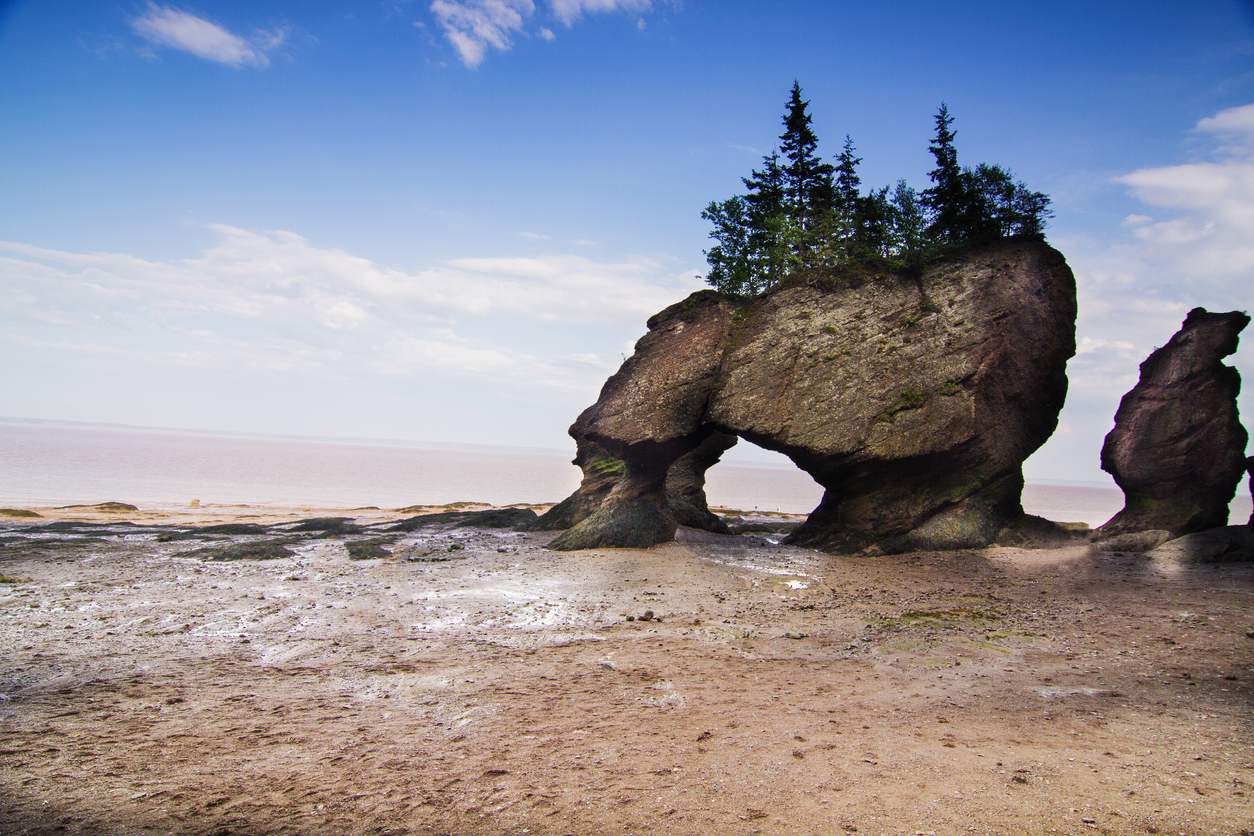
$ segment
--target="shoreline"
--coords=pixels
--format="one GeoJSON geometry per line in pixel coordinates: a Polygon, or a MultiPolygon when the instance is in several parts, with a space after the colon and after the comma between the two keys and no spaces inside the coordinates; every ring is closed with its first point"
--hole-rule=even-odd
{"type": "MultiPolygon", "coordinates": [[[[272,502],[144,502],[115,497],[103,500],[48,500],[0,496],[0,520],[64,520],[160,522],[191,524],[221,522],[244,518],[275,521],[324,516],[347,516],[374,521],[381,521],[415,513],[404,509],[427,508],[425,513],[472,508],[530,508],[541,514],[561,499],[542,502],[489,503],[471,500],[388,507],[334,503],[276,501],[272,502]],[[136,511],[113,512],[99,511],[97,506],[109,503],[121,503],[136,506],[136,511]],[[35,512],[41,517],[33,518],[4,514],[6,510],[35,512]]],[[[1065,525],[1084,525],[1095,530],[1122,507],[1122,495],[1111,489],[1067,485],[1027,483],[1024,496],[1025,512],[1065,525]],[[1049,498],[1049,491],[1077,492],[1100,491],[1097,495],[1108,507],[1100,512],[1080,509],[1057,510],[1058,500],[1049,498]]],[[[777,519],[802,520],[810,513],[759,508],[746,509],[711,503],[710,509],[718,514],[777,519]]],[[[1230,525],[1245,525],[1251,516],[1251,498],[1238,493],[1230,505],[1230,525]]]]}

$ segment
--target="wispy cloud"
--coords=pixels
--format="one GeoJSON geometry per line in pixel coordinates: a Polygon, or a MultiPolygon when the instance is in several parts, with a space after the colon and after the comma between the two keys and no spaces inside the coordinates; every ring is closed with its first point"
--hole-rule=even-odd
{"type": "MultiPolygon", "coordinates": [[[[429,7],[467,68],[475,68],[484,60],[489,49],[505,52],[511,48],[515,37],[521,34],[533,34],[547,41],[554,40],[556,36],[550,28],[538,25],[533,32],[528,27],[538,11],[533,0],[434,0],[429,7]]],[[[653,0],[549,0],[548,7],[550,16],[570,28],[586,13],[623,12],[639,13],[651,9],[653,0]]]]}
{"type": "Polygon", "coordinates": [[[457,51],[468,68],[475,68],[482,62],[489,47],[505,52],[511,47],[513,35],[523,29],[525,19],[535,12],[533,0],[434,0],[430,7],[444,30],[447,38],[457,51]]]}
{"type": "Polygon", "coordinates": [[[146,13],[130,22],[133,30],[150,43],[184,51],[205,59],[233,66],[266,66],[269,62],[266,52],[280,46],[286,39],[286,30],[279,29],[268,32],[258,32],[252,39],[245,39],[208,20],[179,9],[150,3],[146,13]]]}
{"type": "Polygon", "coordinates": [[[652,5],[651,0],[550,0],[550,5],[553,15],[564,24],[569,27],[587,12],[604,12],[623,11],[635,13],[646,11],[650,9],[652,5]]]}
{"type": "Polygon", "coordinates": [[[1138,215],[1134,234],[1140,243],[1144,260],[1192,284],[1201,283],[1211,292],[1228,297],[1233,305],[1249,298],[1250,280],[1254,275],[1254,104],[1230,109],[1200,121],[1196,130],[1222,138],[1223,143],[1210,161],[1138,170],[1119,178],[1135,197],[1169,215],[1161,219],[1138,215]]]}
{"type": "Polygon", "coordinates": [[[522,344],[556,324],[642,331],[647,317],[701,285],[692,271],[670,275],[658,262],[643,258],[607,264],[568,254],[531,258],[460,258],[414,274],[395,270],[340,250],[317,247],[291,232],[259,233],[218,225],[219,242],[195,258],[156,262],[118,253],[71,253],[0,241],[0,280],[10,292],[0,298],[0,319],[10,324],[9,339],[20,337],[59,351],[125,351],[130,339],[150,337],[159,348],[154,357],[174,365],[231,364],[293,370],[369,369],[377,373],[413,372],[416,368],[566,388],[594,389],[617,362],[616,341],[598,354],[538,356],[500,344],[457,336],[459,327],[498,317],[522,344]]]}

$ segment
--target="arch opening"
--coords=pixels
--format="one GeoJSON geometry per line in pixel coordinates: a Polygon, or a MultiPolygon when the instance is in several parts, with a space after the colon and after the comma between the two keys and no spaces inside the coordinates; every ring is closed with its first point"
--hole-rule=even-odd
{"type": "Polygon", "coordinates": [[[717,514],[739,511],[746,514],[761,513],[782,513],[807,516],[817,507],[825,491],[809,474],[799,468],[784,454],[765,449],[741,437],[735,446],[728,450],[717,463],[705,472],[705,492],[709,508],[717,514]]]}

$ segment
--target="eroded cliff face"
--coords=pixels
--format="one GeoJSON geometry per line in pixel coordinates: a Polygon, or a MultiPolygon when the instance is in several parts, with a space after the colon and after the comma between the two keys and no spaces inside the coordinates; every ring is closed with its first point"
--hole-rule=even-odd
{"type": "Polygon", "coordinates": [[[596,511],[554,542],[555,549],[638,544],[673,537],[675,516],[667,510],[664,481],[672,464],[716,433],[738,436],[785,454],[827,489],[823,501],[790,541],[833,550],[977,547],[1020,518],[1021,463],[1051,435],[1066,393],[1065,363],[1074,353],[1075,285],[1062,255],[1039,241],[1004,241],[926,269],[920,276],[872,276],[856,287],[783,286],[743,307],[709,290],[699,293],[653,317],[633,356],[605,385],[598,401],[581,415],[569,431],[582,444],[596,444],[624,463],[621,478],[596,511]]]}
{"type": "Polygon", "coordinates": [[[1227,525],[1228,506],[1248,466],[1245,456],[1247,433],[1240,422],[1236,399],[1240,390],[1240,374],[1221,360],[1237,351],[1239,335],[1251,318],[1242,312],[1212,313],[1198,307],[1190,312],[1181,328],[1166,345],[1152,353],[1141,365],[1139,383],[1123,397],[1101,453],[1102,468],[1112,475],[1125,494],[1125,508],[1098,530],[1102,538],[1143,530],[1166,530],[1177,536],[1227,525]]]}

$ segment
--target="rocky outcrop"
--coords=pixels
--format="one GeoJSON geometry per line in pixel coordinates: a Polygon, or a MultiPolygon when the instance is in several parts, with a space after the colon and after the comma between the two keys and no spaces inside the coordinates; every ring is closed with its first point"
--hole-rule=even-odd
{"type": "Polygon", "coordinates": [[[1171,540],[1148,552],[1148,556],[1153,559],[1196,564],[1242,562],[1254,561],[1254,529],[1245,525],[1219,527],[1189,534],[1171,540]]]}
{"type": "MultiPolygon", "coordinates": [[[[706,471],[718,462],[722,454],[736,444],[737,437],[715,432],[697,447],[674,462],[667,473],[665,485],[666,509],[677,524],[723,534],[731,532],[723,520],[709,510],[704,488],[706,471]]],[[[583,470],[583,481],[575,492],[522,530],[539,531],[569,529],[594,513],[625,474],[624,463],[594,442],[582,440],[578,443],[576,457],[572,462],[583,470]]]]}
{"type": "Polygon", "coordinates": [[[1245,456],[1247,433],[1240,423],[1236,400],[1241,385],[1238,371],[1220,361],[1237,350],[1239,334],[1251,320],[1244,312],[1210,313],[1199,307],[1189,313],[1180,331],[1141,364],[1139,383],[1124,396],[1116,413],[1114,429],[1107,435],[1101,454],[1102,468],[1111,474],[1125,494],[1125,508],[1099,529],[1098,536],[1104,538],[1142,530],[1163,529],[1177,536],[1227,525],[1228,507],[1247,468],[1245,456]]]}
{"type": "Polygon", "coordinates": [[[1066,393],[1065,365],[1074,352],[1075,285],[1062,255],[1039,241],[1010,240],[980,248],[912,275],[881,274],[834,286],[817,280],[790,282],[745,305],[711,291],[702,291],[654,316],[631,358],[607,381],[597,402],[578,417],[570,432],[580,445],[594,444],[624,464],[621,478],[592,513],[551,544],[555,548],[651,545],[673,537],[676,522],[667,502],[666,478],[672,464],[720,432],[784,453],[826,489],[822,503],[788,541],[832,550],[976,547],[991,543],[1007,525],[1023,519],[1021,463],[1051,435],[1066,393]]]}
{"type": "MultiPolygon", "coordinates": [[[[1252,502],[1254,502],[1254,457],[1250,457],[1246,459],[1246,469],[1249,476],[1249,484],[1252,502]]],[[[1254,509],[1253,509],[1247,525],[1254,527],[1254,509]]]]}
{"type": "Polygon", "coordinates": [[[571,462],[582,469],[583,475],[581,483],[576,491],[528,525],[523,530],[540,531],[563,530],[568,529],[582,521],[596,511],[609,493],[621,480],[624,473],[623,463],[598,445],[588,441],[580,441],[577,445],[576,458],[571,462]]]}
{"type": "Polygon", "coordinates": [[[668,473],[665,486],[667,507],[680,525],[722,534],[730,534],[731,530],[723,520],[709,510],[705,490],[705,473],[718,462],[723,454],[737,443],[736,436],[714,431],[697,448],[681,457],[672,465],[668,473]]]}

